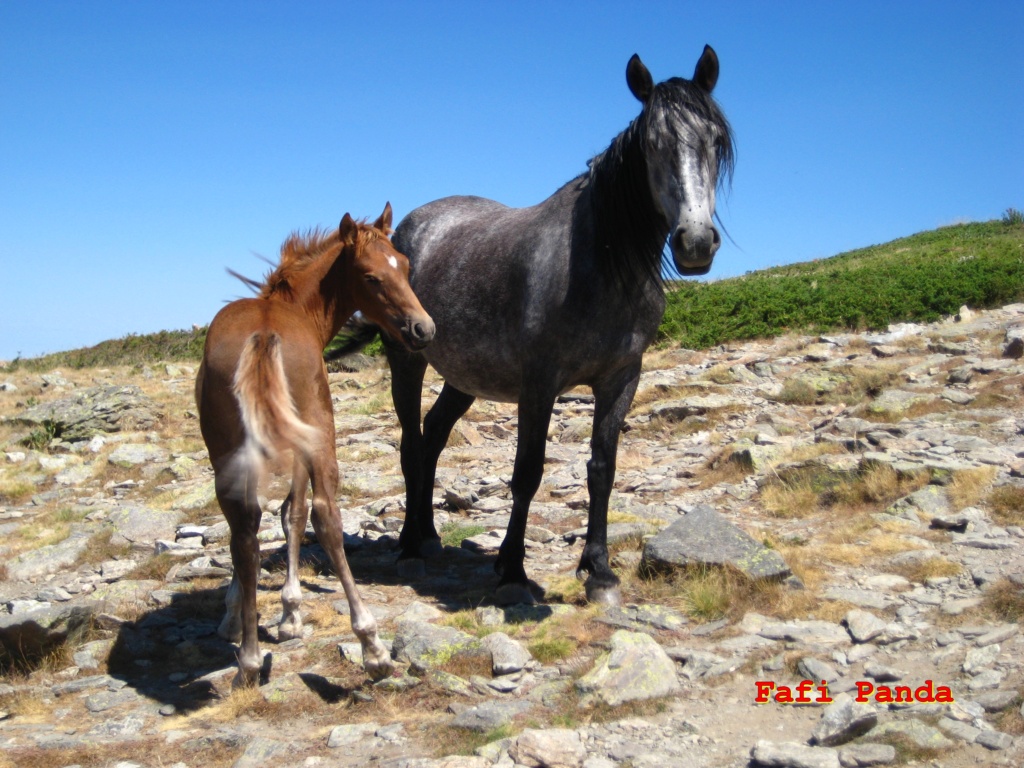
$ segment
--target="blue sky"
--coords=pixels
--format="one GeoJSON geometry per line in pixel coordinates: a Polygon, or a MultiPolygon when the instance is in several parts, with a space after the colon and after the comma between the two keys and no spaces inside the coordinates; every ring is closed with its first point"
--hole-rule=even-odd
{"type": "Polygon", "coordinates": [[[1007,207],[1024,208],[1024,3],[1013,1],[935,2],[543,2],[151,2],[2,0],[0,9],[0,360],[86,346],[109,338],[208,323],[224,302],[248,293],[224,268],[259,278],[290,231],[336,226],[344,212],[374,218],[390,199],[398,219],[422,203],[450,194],[477,194],[517,206],[537,203],[583,169],[640,110],[625,84],[626,61],[636,51],[657,80],[690,75],[705,42],[715,47],[722,64],[716,95],[737,134],[738,161],[732,191],[719,200],[719,214],[729,234],[707,279],[823,257],[959,221],[998,219],[1007,207]]]}

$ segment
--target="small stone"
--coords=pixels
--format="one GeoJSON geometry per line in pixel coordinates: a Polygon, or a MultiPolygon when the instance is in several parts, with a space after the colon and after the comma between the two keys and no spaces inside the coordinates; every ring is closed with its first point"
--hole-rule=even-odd
{"type": "Polygon", "coordinates": [[[839,760],[843,768],[868,768],[872,766],[889,764],[896,761],[896,750],[892,745],[883,744],[861,743],[863,744],[850,745],[841,749],[839,753],[839,760]]]}
{"type": "Polygon", "coordinates": [[[844,618],[844,622],[853,640],[858,643],[866,643],[882,634],[886,628],[886,623],[868,611],[856,609],[848,612],[844,618]]]}
{"type": "Polygon", "coordinates": [[[812,743],[830,747],[845,743],[871,730],[877,723],[877,715],[874,708],[868,704],[856,702],[850,695],[845,693],[836,696],[835,701],[825,709],[811,736],[812,743]]]}
{"type": "Polygon", "coordinates": [[[581,768],[587,756],[587,751],[578,733],[574,730],[555,728],[542,730],[534,729],[526,729],[515,741],[509,751],[509,756],[519,764],[533,768],[581,768]]]}
{"type": "Polygon", "coordinates": [[[834,749],[826,747],[811,747],[792,742],[777,743],[761,740],[751,749],[751,756],[756,764],[770,768],[840,768],[839,753],[834,749]]]}

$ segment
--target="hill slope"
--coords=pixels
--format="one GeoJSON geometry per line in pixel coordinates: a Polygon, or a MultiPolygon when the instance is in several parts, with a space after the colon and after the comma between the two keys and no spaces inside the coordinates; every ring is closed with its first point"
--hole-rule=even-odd
{"type": "Polygon", "coordinates": [[[706,283],[683,281],[673,283],[660,333],[660,340],[698,349],[730,341],[772,337],[788,331],[820,332],[839,330],[881,329],[894,322],[930,322],[956,313],[963,304],[976,309],[991,308],[1024,299],[1024,226],[995,221],[946,227],[824,259],[749,273],[745,276],[706,283]]]}
{"type": "MultiPolygon", "coordinates": [[[[772,337],[788,331],[818,332],[883,328],[892,322],[930,322],[955,313],[965,304],[975,309],[991,308],[1024,299],[1024,224],[994,221],[945,227],[823,259],[748,273],[744,276],[711,282],[681,281],[670,283],[668,306],[660,331],[660,344],[702,349],[730,341],[772,337]]],[[[142,364],[160,361],[198,361],[202,355],[206,327],[190,331],[167,331],[107,341],[92,347],[16,361],[8,369],[24,366],[32,370],[142,364]]]]}

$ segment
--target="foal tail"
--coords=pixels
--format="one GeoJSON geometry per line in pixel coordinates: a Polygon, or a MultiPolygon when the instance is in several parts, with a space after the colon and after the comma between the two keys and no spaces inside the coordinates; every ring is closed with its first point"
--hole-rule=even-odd
{"type": "Polygon", "coordinates": [[[267,461],[275,457],[281,448],[291,449],[304,456],[308,456],[312,453],[319,435],[317,429],[301,420],[289,391],[279,334],[253,333],[244,344],[234,376],[233,391],[239,406],[246,440],[233,459],[236,482],[241,481],[252,471],[258,476],[267,461]]]}

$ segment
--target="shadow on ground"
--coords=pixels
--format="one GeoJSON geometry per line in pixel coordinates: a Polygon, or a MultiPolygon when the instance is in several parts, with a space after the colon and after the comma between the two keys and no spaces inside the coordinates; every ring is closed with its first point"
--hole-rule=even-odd
{"type": "MultiPolygon", "coordinates": [[[[220,638],[216,632],[223,615],[227,581],[218,587],[173,593],[170,602],[121,625],[108,658],[108,673],[147,698],[174,707],[179,714],[195,711],[227,695],[234,675],[236,646],[220,638]]],[[[491,604],[497,579],[493,571],[495,557],[447,547],[440,556],[425,563],[423,576],[408,584],[399,578],[396,566],[397,550],[380,542],[367,542],[357,537],[346,537],[349,561],[365,600],[374,608],[376,587],[410,586],[419,598],[432,602],[447,613],[491,604]]],[[[266,656],[260,684],[270,680],[273,654],[278,645],[273,625],[280,613],[260,617],[259,641],[266,656]]],[[[339,701],[352,693],[316,674],[304,673],[299,676],[311,690],[326,701],[339,701]]],[[[325,576],[333,575],[326,553],[311,539],[301,548],[301,560],[325,576]]],[[[285,571],[286,554],[283,546],[263,559],[263,568],[273,573],[285,571]]],[[[302,582],[306,599],[333,592],[322,584],[302,582]]],[[[279,587],[261,579],[260,591],[276,593],[279,587]]],[[[336,600],[345,611],[343,590],[337,581],[336,600]]],[[[536,608],[543,615],[544,606],[536,608]]]]}

